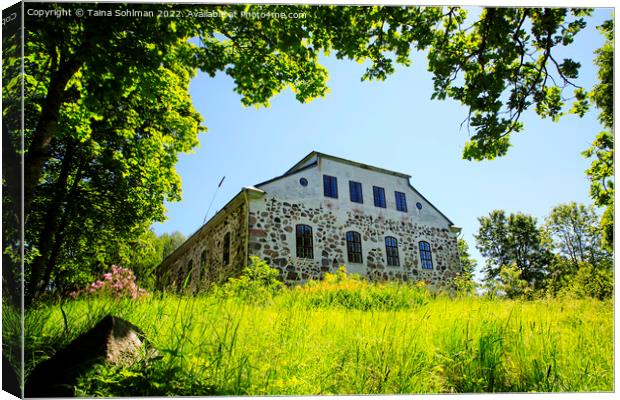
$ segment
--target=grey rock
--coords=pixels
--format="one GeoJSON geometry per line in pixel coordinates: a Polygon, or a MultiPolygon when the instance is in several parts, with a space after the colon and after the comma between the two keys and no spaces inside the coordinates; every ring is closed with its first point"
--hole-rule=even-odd
{"type": "Polygon", "coordinates": [[[92,328],[78,337],[65,347],[57,352],[53,357],[38,364],[30,374],[25,384],[25,397],[74,397],[74,386],[79,375],[94,364],[105,362],[123,365],[130,364],[143,357],[154,357],[156,353],[155,349],[146,350],[144,334],[139,328],[127,321],[120,318],[108,315],[101,320],[92,328]]]}

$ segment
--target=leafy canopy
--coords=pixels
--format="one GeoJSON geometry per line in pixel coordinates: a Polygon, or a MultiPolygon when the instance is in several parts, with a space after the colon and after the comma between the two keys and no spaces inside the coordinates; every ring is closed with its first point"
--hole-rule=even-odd
{"type": "Polygon", "coordinates": [[[603,216],[602,224],[604,244],[609,251],[613,251],[614,189],[614,145],[613,94],[614,38],[614,27],[613,20],[608,20],[597,29],[606,37],[604,45],[596,51],[595,64],[598,68],[598,82],[590,94],[592,100],[600,111],[599,118],[605,129],[599,133],[589,149],[583,152],[584,157],[593,158],[591,166],[585,171],[591,183],[590,188],[590,195],[597,206],[606,207],[603,216]]]}
{"type": "Polygon", "coordinates": [[[483,270],[485,274],[484,280],[497,280],[503,267],[512,267],[520,271],[520,277],[528,283],[537,286],[541,284],[544,277],[546,268],[551,259],[551,254],[548,243],[541,228],[539,228],[534,217],[520,213],[506,215],[503,210],[494,210],[489,215],[478,218],[480,225],[478,234],[474,236],[476,240],[476,247],[487,260],[483,270]]]}
{"type": "Polygon", "coordinates": [[[551,211],[545,222],[545,228],[553,239],[555,248],[557,249],[559,254],[567,259],[573,264],[575,268],[582,262],[587,262],[595,266],[603,257],[608,256],[601,246],[601,229],[599,223],[599,218],[595,211],[593,206],[587,207],[582,204],[578,204],[574,202],[564,204],[560,204],[554,207],[551,211]]]}

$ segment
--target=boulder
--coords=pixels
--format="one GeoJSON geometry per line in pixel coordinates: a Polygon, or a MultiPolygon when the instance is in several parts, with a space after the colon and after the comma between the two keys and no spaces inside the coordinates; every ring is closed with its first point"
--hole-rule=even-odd
{"type": "Polygon", "coordinates": [[[52,357],[38,364],[30,374],[25,384],[25,397],[71,397],[75,395],[74,390],[75,383],[81,372],[96,363],[105,362],[116,364],[129,364],[141,357],[144,338],[144,334],[139,328],[127,321],[120,318],[108,315],[101,320],[92,328],[78,337],[52,357]]]}

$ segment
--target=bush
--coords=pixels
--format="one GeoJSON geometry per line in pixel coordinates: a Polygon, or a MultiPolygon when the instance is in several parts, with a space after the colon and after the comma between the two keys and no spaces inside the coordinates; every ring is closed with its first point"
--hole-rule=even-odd
{"type": "Polygon", "coordinates": [[[114,297],[130,297],[134,299],[147,295],[147,291],[139,287],[136,283],[136,278],[133,272],[126,268],[112,265],[111,272],[104,273],[100,279],[90,284],[87,288],[72,292],[68,295],[73,298],[83,295],[110,295],[114,297]]]}
{"type": "Polygon", "coordinates": [[[613,295],[614,284],[613,277],[613,272],[611,269],[602,267],[598,268],[593,267],[590,263],[581,262],[577,272],[570,280],[567,286],[560,291],[560,295],[572,297],[583,298],[589,297],[601,300],[610,299],[613,295]]]}
{"type": "Polygon", "coordinates": [[[326,273],[321,281],[310,281],[305,285],[297,287],[291,297],[311,308],[320,307],[340,307],[348,309],[367,310],[398,310],[426,304],[429,300],[429,293],[422,281],[413,285],[400,282],[376,283],[371,283],[361,278],[356,274],[348,274],[345,267],[341,266],[336,273],[326,273]]]}
{"type": "Polygon", "coordinates": [[[506,265],[501,267],[498,279],[490,279],[486,281],[484,285],[485,293],[485,297],[492,299],[502,296],[511,299],[522,298],[533,299],[537,294],[522,277],[522,272],[515,264],[508,266],[506,265]]]}
{"type": "Polygon", "coordinates": [[[283,283],[278,280],[278,271],[256,256],[250,256],[251,265],[245,267],[241,275],[237,278],[230,278],[221,288],[218,292],[225,297],[232,298],[237,298],[243,301],[251,302],[260,301],[267,301],[272,299],[272,297],[282,289],[283,283]]]}
{"type": "Polygon", "coordinates": [[[501,288],[506,297],[513,299],[514,298],[524,297],[530,295],[532,291],[532,289],[528,287],[528,283],[522,279],[522,271],[516,267],[516,264],[511,266],[503,266],[500,271],[499,275],[502,283],[501,288]]]}
{"type": "Polygon", "coordinates": [[[460,273],[453,280],[453,282],[457,297],[458,296],[465,296],[474,295],[476,292],[476,284],[471,275],[472,274],[460,273]]]}

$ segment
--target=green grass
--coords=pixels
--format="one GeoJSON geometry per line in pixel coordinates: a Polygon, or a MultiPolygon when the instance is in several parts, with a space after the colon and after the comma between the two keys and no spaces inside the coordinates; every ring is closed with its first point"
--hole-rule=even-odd
{"type": "Polygon", "coordinates": [[[81,396],[194,395],[259,395],[488,392],[613,391],[613,305],[612,301],[554,299],[527,301],[491,300],[474,297],[452,299],[443,295],[432,296],[423,289],[404,284],[370,285],[362,281],[322,283],[283,292],[270,300],[245,302],[214,295],[188,296],[157,294],[135,301],[98,298],[62,303],[67,325],[59,304],[42,306],[26,314],[26,375],[36,363],[48,357],[108,313],[124,318],[142,328],[161,356],[153,360],[143,360],[130,367],[97,366],[80,379],[75,392],[81,396]]]}

